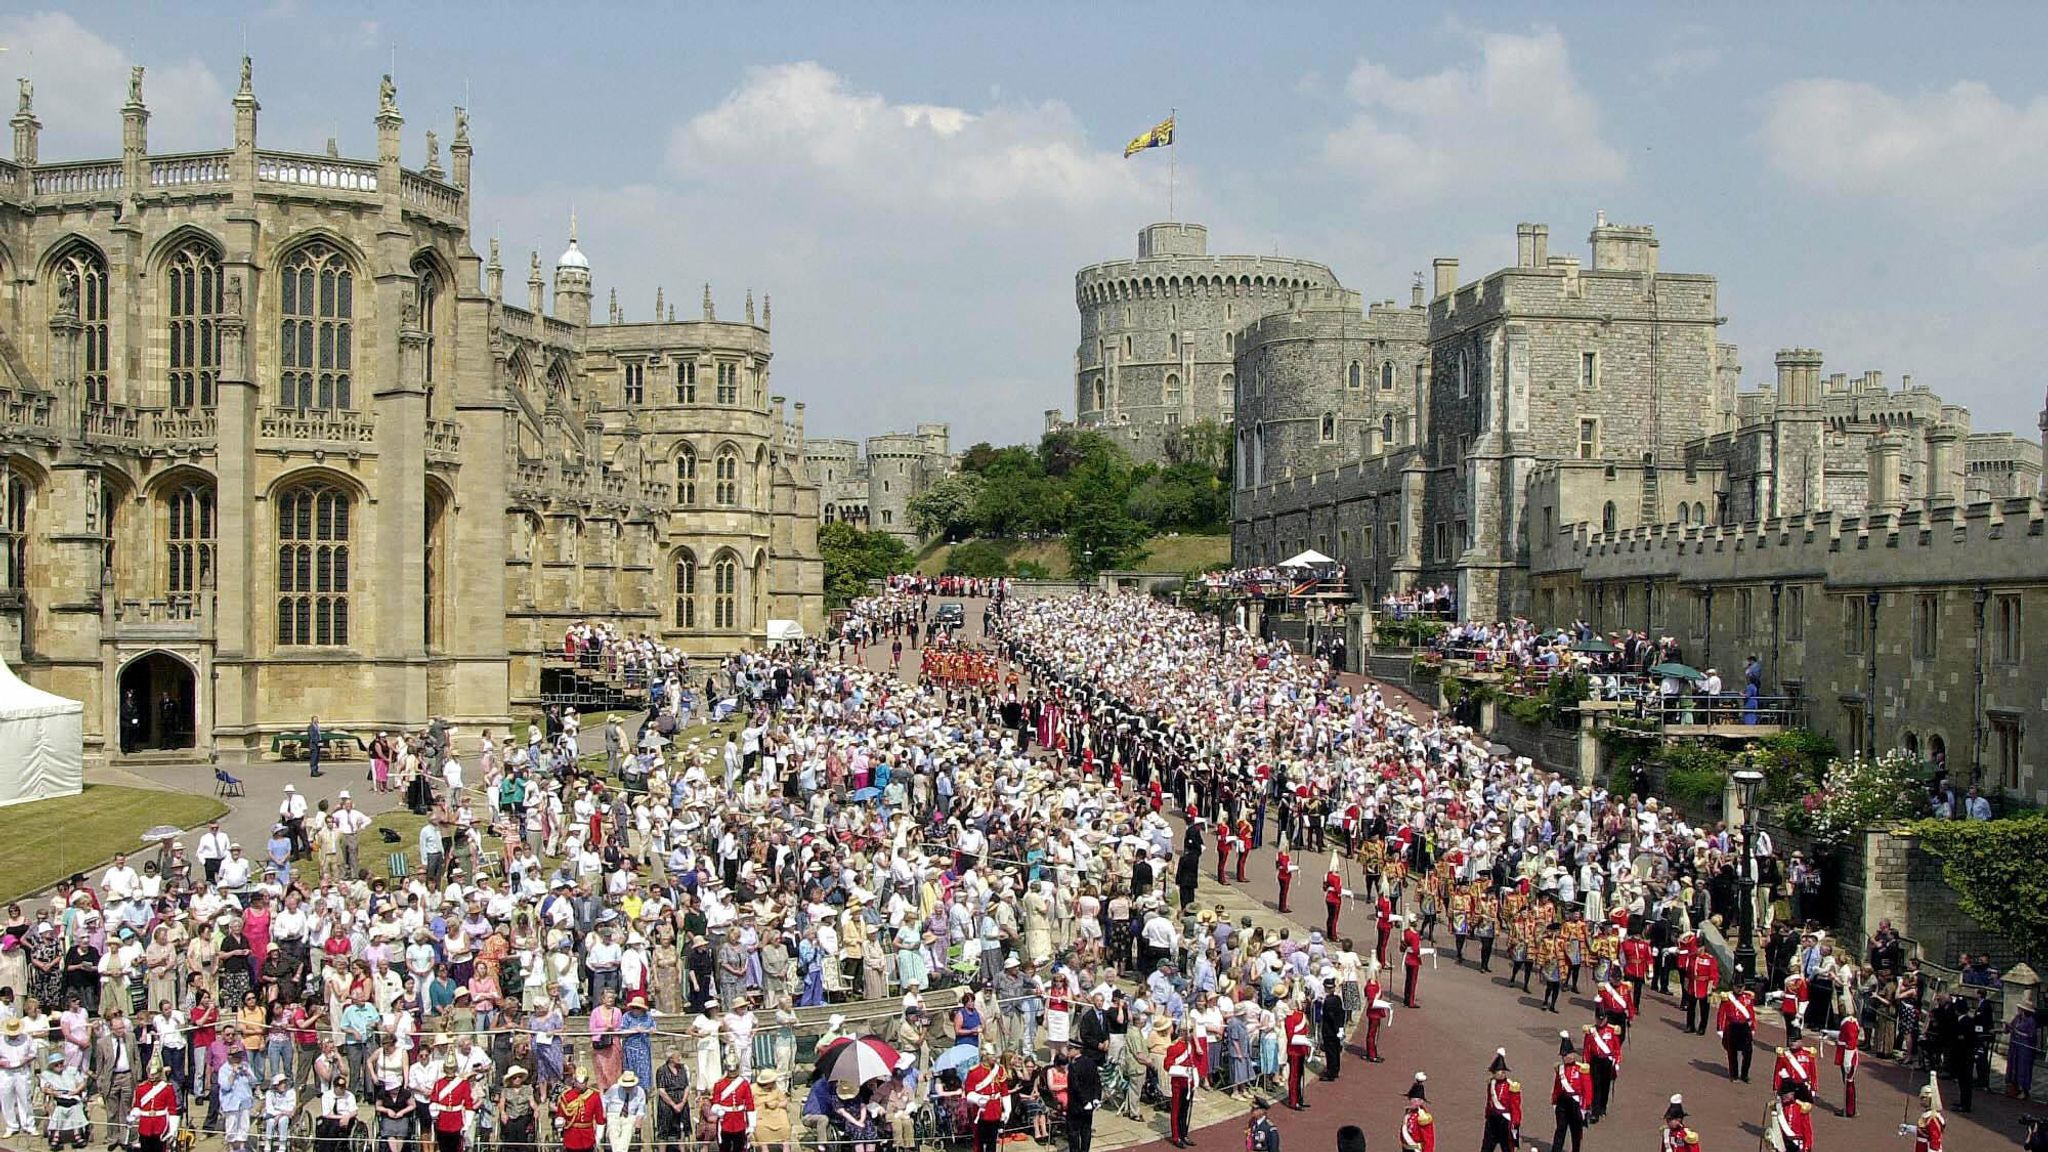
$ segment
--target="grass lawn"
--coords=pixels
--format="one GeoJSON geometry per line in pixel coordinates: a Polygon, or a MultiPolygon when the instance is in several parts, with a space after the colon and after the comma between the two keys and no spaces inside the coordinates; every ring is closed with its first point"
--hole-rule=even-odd
{"type": "Polygon", "coordinates": [[[13,900],[38,892],[71,874],[96,868],[118,851],[141,854],[140,833],[161,823],[191,830],[228,811],[228,806],[214,797],[179,792],[89,784],[81,794],[0,808],[0,900],[13,900]]]}
{"type": "MultiPolygon", "coordinates": [[[[1151,537],[1146,544],[1146,555],[1135,567],[1141,571],[1177,573],[1204,569],[1230,560],[1230,537],[1223,535],[1172,535],[1151,537]]],[[[1011,565],[1029,562],[1041,565],[1053,580],[1071,578],[1071,565],[1064,537],[1039,540],[998,539],[991,541],[1011,565]]],[[[942,575],[954,546],[935,541],[919,553],[914,570],[926,575],[942,575]]]]}

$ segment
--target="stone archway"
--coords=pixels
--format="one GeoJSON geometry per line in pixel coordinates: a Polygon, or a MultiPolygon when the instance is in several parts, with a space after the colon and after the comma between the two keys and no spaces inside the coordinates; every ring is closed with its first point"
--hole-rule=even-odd
{"type": "Polygon", "coordinates": [[[157,649],[128,662],[119,675],[120,748],[123,754],[195,747],[198,712],[197,678],[193,667],[182,659],[157,649]]]}

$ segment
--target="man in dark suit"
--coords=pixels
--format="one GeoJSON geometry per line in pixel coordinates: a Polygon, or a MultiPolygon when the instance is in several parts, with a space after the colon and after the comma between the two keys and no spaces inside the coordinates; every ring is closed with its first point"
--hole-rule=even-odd
{"type": "Polygon", "coordinates": [[[307,731],[307,752],[310,769],[310,776],[316,778],[322,776],[323,772],[320,766],[323,748],[322,741],[322,731],[318,716],[316,715],[311,718],[307,731]]]}
{"type": "Polygon", "coordinates": [[[1102,1090],[1100,1055],[1093,1048],[1084,1046],[1080,1054],[1069,1067],[1067,1111],[1065,1118],[1069,1143],[1067,1152],[1090,1152],[1094,1114],[1101,1100],[1102,1090]]]}
{"type": "Polygon", "coordinates": [[[1323,969],[1323,979],[1327,991],[1322,999],[1319,1014],[1320,1039],[1324,1058],[1324,1065],[1321,1080],[1334,1082],[1339,1076],[1344,1045],[1350,1023],[1347,1010],[1337,986],[1334,969],[1323,969]]]}

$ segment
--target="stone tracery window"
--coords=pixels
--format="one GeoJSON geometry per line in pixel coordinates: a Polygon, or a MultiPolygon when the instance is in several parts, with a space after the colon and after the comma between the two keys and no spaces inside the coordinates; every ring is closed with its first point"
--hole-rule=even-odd
{"type": "Polygon", "coordinates": [[[34,486],[28,477],[10,462],[0,462],[0,590],[19,592],[26,586],[29,569],[29,522],[34,486]]]}
{"type": "Polygon", "coordinates": [[[675,491],[677,503],[686,506],[694,506],[697,500],[698,457],[693,447],[684,444],[676,457],[675,491]]]}
{"type": "Polygon", "coordinates": [[[336,410],[352,407],[353,335],[353,273],[341,251],[318,241],[301,248],[285,261],[281,275],[280,404],[286,408],[336,410]]]}
{"type": "Polygon", "coordinates": [[[714,617],[713,628],[729,630],[737,627],[737,579],[738,565],[736,556],[728,552],[720,555],[714,563],[714,617]]]}
{"type": "Polygon", "coordinates": [[[696,628],[697,561],[691,552],[684,550],[678,554],[674,567],[674,625],[679,628],[696,628]]]}
{"type": "Polygon", "coordinates": [[[715,502],[722,507],[736,507],[738,503],[738,485],[737,481],[739,461],[737,452],[729,447],[720,451],[715,462],[715,502]]]}
{"type": "Polygon", "coordinates": [[[334,485],[312,481],[287,490],[278,497],[278,576],[277,641],[279,645],[346,645],[349,636],[350,496],[334,485]]]}
{"type": "Polygon", "coordinates": [[[172,258],[167,273],[169,357],[169,401],[173,409],[210,408],[214,405],[221,357],[221,338],[218,323],[223,311],[224,275],[218,251],[211,243],[196,239],[184,245],[172,258]]]}
{"type": "Polygon", "coordinates": [[[209,585],[213,575],[216,532],[214,487],[209,483],[194,481],[170,491],[165,501],[167,521],[165,591],[172,598],[188,597],[209,585]]]}
{"type": "Polygon", "coordinates": [[[79,361],[80,382],[87,404],[106,404],[109,397],[109,278],[105,258],[95,249],[79,241],[56,261],[54,273],[64,292],[70,296],[80,330],[79,361]]]}

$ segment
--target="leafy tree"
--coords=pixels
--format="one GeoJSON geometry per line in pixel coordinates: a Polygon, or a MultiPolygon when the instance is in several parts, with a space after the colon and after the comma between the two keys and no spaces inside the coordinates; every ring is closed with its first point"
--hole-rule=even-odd
{"type": "Polygon", "coordinates": [[[973,509],[972,520],[978,535],[994,537],[1015,537],[1061,531],[1066,525],[1070,499],[1067,487],[1046,477],[1008,474],[995,474],[988,477],[973,509]]]}
{"type": "Polygon", "coordinates": [[[2048,855],[2048,816],[2037,813],[2011,819],[1987,821],[1920,820],[1911,827],[1923,847],[1942,862],[1944,880],[1956,892],[1961,909],[2015,946],[2021,954],[2037,963],[2048,954],[2048,872],[2040,864],[2048,855]]]}
{"type": "Polygon", "coordinates": [[[942,537],[948,541],[958,541],[972,534],[975,528],[974,511],[987,482],[979,473],[963,472],[940,480],[925,492],[909,501],[907,509],[913,528],[924,538],[942,537]]]}
{"type": "Polygon", "coordinates": [[[985,473],[999,455],[999,450],[986,441],[973,444],[961,456],[960,467],[963,472],[978,474],[985,473]]]}
{"type": "Polygon", "coordinates": [[[1042,439],[1038,453],[1046,476],[1066,477],[1090,465],[1107,466],[1124,476],[1129,474],[1130,460],[1123,450],[1106,436],[1098,432],[1076,429],[1063,429],[1047,433],[1042,439]]]}
{"type": "Polygon", "coordinates": [[[886,532],[863,531],[840,521],[821,525],[818,538],[824,566],[826,599],[829,607],[844,607],[854,599],[866,594],[868,583],[910,569],[913,559],[911,551],[900,539],[886,532]]]}
{"type": "Polygon", "coordinates": [[[1232,436],[1229,428],[1215,421],[1205,420],[1176,427],[1164,442],[1164,456],[1170,464],[1192,463],[1200,466],[1228,481],[1232,460],[1232,436]]]}
{"type": "Polygon", "coordinates": [[[1097,460],[1076,473],[1074,506],[1068,518],[1067,543],[1072,570],[1078,578],[1092,577],[1100,571],[1131,566],[1142,558],[1149,530],[1146,524],[1131,517],[1125,510],[1126,497],[1111,462],[1097,460]]]}
{"type": "Polygon", "coordinates": [[[944,574],[983,578],[1003,576],[1009,574],[1009,564],[1004,549],[991,541],[977,540],[960,544],[951,549],[944,570],[944,574]]]}

